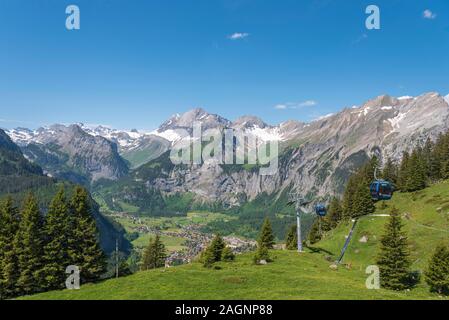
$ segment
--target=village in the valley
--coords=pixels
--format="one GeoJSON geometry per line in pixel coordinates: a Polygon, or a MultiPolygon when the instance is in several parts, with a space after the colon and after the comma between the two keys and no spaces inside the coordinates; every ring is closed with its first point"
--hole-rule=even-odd
{"type": "MultiPolygon", "coordinates": [[[[201,231],[203,224],[194,222],[186,224],[175,224],[176,228],[165,229],[160,226],[154,225],[147,223],[147,218],[141,218],[131,214],[120,212],[122,213],[115,213],[110,215],[111,218],[121,220],[119,221],[127,220],[126,229],[127,233],[136,233],[141,237],[145,238],[149,235],[154,236],[158,235],[163,237],[183,239],[180,247],[167,252],[166,267],[182,264],[190,263],[205,249],[215,235],[201,231]]],[[[256,241],[241,238],[233,236],[227,236],[223,238],[227,245],[232,249],[235,254],[239,254],[253,250],[257,247],[256,241]]],[[[143,249],[143,246],[135,246],[139,249],[143,249]]]]}

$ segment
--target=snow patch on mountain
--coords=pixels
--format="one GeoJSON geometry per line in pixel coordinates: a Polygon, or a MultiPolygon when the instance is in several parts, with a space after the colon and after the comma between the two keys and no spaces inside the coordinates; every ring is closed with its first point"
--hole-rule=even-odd
{"type": "Polygon", "coordinates": [[[353,107],[352,109],[358,110],[351,113],[359,115],[358,116],[359,119],[362,115],[366,117],[370,111],[371,109],[371,107],[365,107],[361,108],[357,107],[355,108],[353,107]]]}
{"type": "Polygon", "coordinates": [[[334,113],[330,113],[322,116],[320,116],[313,121],[319,121],[330,118],[331,117],[335,115],[334,113]]]}
{"type": "Polygon", "coordinates": [[[264,142],[273,141],[280,141],[284,139],[280,133],[280,132],[279,128],[265,128],[255,127],[252,129],[248,130],[249,133],[255,136],[259,139],[264,142]]]}
{"type": "Polygon", "coordinates": [[[407,114],[408,113],[400,113],[395,117],[387,120],[391,123],[391,124],[394,129],[398,129],[400,128],[400,124],[402,120],[404,120],[407,114]]]}
{"type": "Polygon", "coordinates": [[[114,142],[122,149],[126,150],[135,148],[139,145],[138,141],[144,137],[145,137],[146,133],[141,133],[136,130],[122,130],[114,129],[108,126],[102,125],[98,125],[94,126],[80,123],[76,125],[78,125],[83,131],[93,136],[99,136],[107,139],[110,141],[114,142]]]}
{"type": "Polygon", "coordinates": [[[33,138],[35,133],[31,130],[24,128],[15,128],[17,129],[13,129],[6,131],[6,132],[13,141],[15,143],[22,146],[23,145],[27,145],[33,138]]]}
{"type": "Polygon", "coordinates": [[[183,136],[179,134],[176,130],[169,129],[161,132],[160,132],[157,130],[156,130],[150,133],[153,135],[158,136],[167,140],[171,142],[172,143],[174,143],[182,139],[183,137],[183,136]]]}
{"type": "Polygon", "coordinates": [[[112,128],[108,126],[103,125],[93,126],[81,124],[78,124],[83,130],[91,135],[96,136],[101,136],[105,138],[111,138],[111,139],[117,136],[117,135],[124,134],[128,135],[131,138],[136,139],[140,138],[146,134],[147,133],[142,133],[138,131],[135,129],[129,131],[127,130],[120,130],[112,128]]]}

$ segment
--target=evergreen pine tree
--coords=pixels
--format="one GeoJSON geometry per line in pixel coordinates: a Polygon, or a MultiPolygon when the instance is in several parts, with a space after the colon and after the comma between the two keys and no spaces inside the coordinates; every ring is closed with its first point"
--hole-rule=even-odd
{"type": "Polygon", "coordinates": [[[216,262],[217,262],[214,254],[210,247],[207,247],[201,254],[201,259],[200,259],[203,264],[203,266],[207,268],[211,268],[214,264],[216,262]]]}
{"type": "Polygon", "coordinates": [[[144,270],[154,269],[164,267],[167,256],[166,255],[166,250],[164,245],[160,239],[160,235],[156,235],[155,239],[150,239],[149,244],[146,249],[144,253],[142,266],[144,270]]]}
{"type": "Polygon", "coordinates": [[[409,177],[409,162],[410,156],[408,152],[403,152],[402,158],[399,170],[398,177],[398,185],[399,189],[405,191],[406,189],[407,182],[409,177]]]}
{"type": "Polygon", "coordinates": [[[226,245],[222,237],[218,234],[214,237],[214,238],[209,246],[210,249],[214,259],[214,262],[218,262],[221,261],[223,250],[225,249],[226,245]]]}
{"type": "Polygon", "coordinates": [[[369,161],[358,170],[356,174],[357,176],[358,184],[368,185],[373,181],[375,169],[379,166],[379,161],[377,157],[373,156],[369,161]]]}
{"type": "Polygon", "coordinates": [[[259,246],[264,246],[268,249],[273,249],[273,247],[275,243],[275,236],[274,236],[270,220],[266,218],[263,224],[260,235],[259,234],[258,242],[259,246]]]}
{"type": "Polygon", "coordinates": [[[316,219],[312,226],[308,237],[310,244],[314,244],[320,241],[322,237],[321,233],[320,232],[320,223],[319,219],[316,219]]]}
{"type": "Polygon", "coordinates": [[[292,225],[289,230],[286,237],[286,248],[289,250],[297,250],[298,245],[297,244],[297,227],[296,225],[292,225]]]}
{"type": "Polygon", "coordinates": [[[327,213],[326,216],[322,217],[319,217],[320,221],[320,227],[322,232],[324,233],[329,231],[333,229],[331,222],[329,219],[329,204],[326,209],[327,213]]]}
{"type": "Polygon", "coordinates": [[[442,135],[440,145],[439,151],[440,163],[440,174],[442,179],[449,179],[449,130],[446,134],[442,135]]]}
{"type": "Polygon", "coordinates": [[[441,179],[442,178],[441,174],[442,170],[441,171],[442,163],[442,158],[444,151],[443,152],[444,146],[444,134],[440,133],[433,147],[432,154],[431,152],[430,166],[429,171],[430,169],[430,179],[433,181],[437,181],[441,179]]]}
{"type": "Polygon", "coordinates": [[[9,197],[0,203],[0,300],[14,296],[16,292],[16,283],[19,276],[17,266],[17,259],[13,244],[19,225],[19,214],[17,209],[13,205],[13,200],[9,197]]]}
{"type": "Polygon", "coordinates": [[[45,279],[45,283],[46,289],[60,289],[64,288],[67,275],[65,273],[66,268],[72,263],[68,252],[68,237],[70,229],[70,220],[68,204],[65,197],[65,193],[62,188],[55,196],[52,201],[45,219],[44,236],[46,241],[44,249],[44,264],[43,271],[45,279]]]}
{"type": "Polygon", "coordinates": [[[373,180],[375,170],[378,166],[378,161],[377,157],[372,157],[369,162],[364,165],[353,174],[350,177],[346,186],[341,207],[342,205],[342,218],[346,220],[350,219],[353,217],[367,214],[374,211],[374,205],[370,195],[369,186],[373,180]]]}
{"type": "Polygon", "coordinates": [[[434,149],[434,145],[431,139],[429,137],[426,141],[426,142],[422,151],[423,152],[423,156],[425,168],[425,174],[430,180],[434,180],[432,178],[432,166],[433,161],[432,156],[434,149]]]}
{"type": "Polygon", "coordinates": [[[155,248],[156,252],[156,266],[159,267],[164,267],[167,257],[166,247],[165,246],[161,240],[159,235],[156,235],[154,243],[155,248]]]}
{"type": "Polygon", "coordinates": [[[342,208],[340,200],[338,198],[334,197],[331,201],[329,205],[328,212],[326,218],[324,219],[328,230],[331,230],[337,227],[338,223],[340,222],[343,217],[343,208],[342,208]]]}
{"type": "Polygon", "coordinates": [[[397,290],[405,290],[409,285],[409,268],[411,264],[409,260],[408,241],[406,235],[402,230],[402,224],[400,215],[398,209],[392,208],[391,214],[388,222],[386,226],[385,232],[380,241],[381,245],[380,252],[377,261],[380,271],[381,286],[388,289],[397,290]]]}
{"type": "Polygon", "coordinates": [[[421,150],[417,147],[412,153],[408,162],[407,178],[405,181],[405,187],[403,191],[412,192],[424,189],[426,185],[426,173],[425,165],[421,150]]]}
{"type": "Polygon", "coordinates": [[[354,211],[355,195],[356,189],[357,191],[358,184],[356,175],[351,175],[346,186],[343,198],[342,204],[343,212],[342,219],[349,220],[352,216],[354,211]]]}
{"type": "Polygon", "coordinates": [[[258,264],[259,262],[263,260],[267,262],[271,262],[272,261],[270,257],[269,250],[266,246],[262,244],[263,245],[259,245],[254,257],[254,263],[258,264]]]}
{"type": "Polygon", "coordinates": [[[449,247],[444,244],[440,244],[436,249],[429,263],[427,270],[425,271],[425,275],[426,281],[429,285],[432,292],[436,292],[442,294],[449,295],[449,247]]]}
{"type": "Polygon", "coordinates": [[[222,256],[221,260],[227,262],[231,262],[235,260],[235,255],[230,247],[227,246],[223,249],[222,256]]]}
{"type": "Polygon", "coordinates": [[[17,282],[18,292],[21,294],[29,294],[41,291],[43,284],[43,278],[42,269],[44,262],[42,256],[43,250],[43,237],[42,233],[43,225],[43,221],[36,198],[30,193],[24,201],[21,216],[21,220],[14,241],[14,247],[17,257],[18,269],[20,273],[17,282]]]}
{"type": "Polygon", "coordinates": [[[384,166],[382,173],[382,178],[387,181],[393,184],[394,185],[396,185],[398,181],[398,169],[394,162],[393,162],[391,158],[388,158],[384,166]]]}
{"type": "Polygon", "coordinates": [[[441,179],[440,163],[440,159],[437,152],[434,147],[434,150],[432,151],[431,156],[429,162],[429,173],[428,173],[430,181],[435,182],[441,179]]]}
{"type": "Polygon", "coordinates": [[[374,212],[375,208],[370,191],[368,185],[363,184],[359,184],[356,189],[354,196],[354,200],[353,207],[352,217],[357,217],[367,215],[374,212]]]}
{"type": "Polygon", "coordinates": [[[203,262],[203,266],[208,268],[212,267],[215,262],[218,262],[222,260],[224,254],[223,254],[226,247],[226,245],[224,241],[221,236],[217,234],[205,250],[202,252],[201,257],[201,261],[203,262]]]}
{"type": "Polygon", "coordinates": [[[154,269],[155,267],[155,259],[156,261],[155,250],[154,241],[151,237],[147,246],[144,251],[142,258],[142,265],[141,263],[142,270],[147,270],[154,269]]]}
{"type": "Polygon", "coordinates": [[[104,253],[101,248],[98,240],[99,236],[95,221],[92,214],[91,200],[86,190],[81,187],[76,187],[70,202],[71,218],[72,222],[71,224],[72,230],[69,237],[69,251],[71,262],[80,268],[81,272],[80,274],[82,283],[97,281],[106,271],[106,258],[104,253]]]}

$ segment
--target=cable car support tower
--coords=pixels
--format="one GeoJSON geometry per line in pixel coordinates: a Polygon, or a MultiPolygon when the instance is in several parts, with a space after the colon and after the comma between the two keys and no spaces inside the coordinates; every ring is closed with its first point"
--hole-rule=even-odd
{"type": "Polygon", "coordinates": [[[290,200],[287,205],[290,206],[296,205],[295,206],[297,222],[297,243],[298,253],[304,253],[302,241],[301,226],[301,219],[302,211],[303,213],[305,207],[311,203],[311,201],[307,201],[300,195],[296,193],[292,192],[289,195],[289,200],[290,200]]]}

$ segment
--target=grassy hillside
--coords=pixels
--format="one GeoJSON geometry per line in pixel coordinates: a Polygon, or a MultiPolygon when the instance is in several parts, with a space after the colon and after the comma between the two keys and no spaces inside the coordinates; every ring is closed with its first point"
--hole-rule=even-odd
{"type": "Polygon", "coordinates": [[[409,292],[392,292],[384,290],[366,290],[365,285],[365,276],[363,272],[357,269],[348,270],[344,268],[334,271],[329,268],[329,263],[324,260],[321,253],[314,253],[309,250],[300,256],[296,252],[278,251],[272,253],[277,257],[274,263],[264,266],[256,266],[252,264],[251,255],[242,255],[233,263],[221,263],[223,270],[211,270],[203,268],[200,264],[185,265],[173,268],[141,272],[128,277],[106,281],[95,285],[89,284],[81,287],[80,291],[69,291],[53,292],[27,297],[29,299],[420,299],[439,298],[428,293],[425,287],[421,287],[409,292]]]}
{"type": "MultiPolygon", "coordinates": [[[[428,260],[437,244],[443,241],[449,242],[449,180],[415,193],[396,193],[392,201],[386,203],[387,209],[380,209],[381,203],[377,203],[377,210],[373,216],[362,217],[358,223],[350,246],[346,254],[343,262],[351,264],[355,267],[365,266],[374,263],[377,252],[380,237],[384,230],[384,225],[387,221],[388,217],[381,215],[388,215],[393,205],[399,209],[409,238],[411,257],[413,262],[412,269],[421,270],[426,266],[428,260]],[[365,235],[367,242],[360,242],[365,235]]],[[[350,229],[351,223],[341,225],[327,234],[317,246],[338,255],[345,241],[345,237],[350,229]]]]}
{"type": "MultiPolygon", "coordinates": [[[[428,286],[422,280],[416,288],[409,291],[399,292],[383,290],[369,290],[365,288],[365,267],[374,263],[378,250],[378,242],[388,217],[380,216],[368,216],[360,219],[342,266],[337,270],[333,270],[329,267],[338,256],[351,224],[343,224],[325,236],[321,242],[300,255],[290,251],[273,251],[272,255],[276,257],[274,262],[265,266],[256,266],[252,264],[252,254],[239,255],[235,263],[221,263],[222,270],[208,270],[197,263],[167,269],[139,272],[131,276],[83,286],[79,291],[52,292],[25,298],[32,299],[444,299],[429,292],[428,286]],[[367,242],[359,242],[364,237],[367,242]]],[[[426,266],[428,259],[437,243],[449,240],[449,181],[413,194],[405,194],[397,193],[388,206],[395,204],[403,214],[405,227],[409,235],[414,270],[421,270],[426,266]]],[[[375,215],[387,214],[390,208],[382,209],[378,208],[375,215]]]]}

